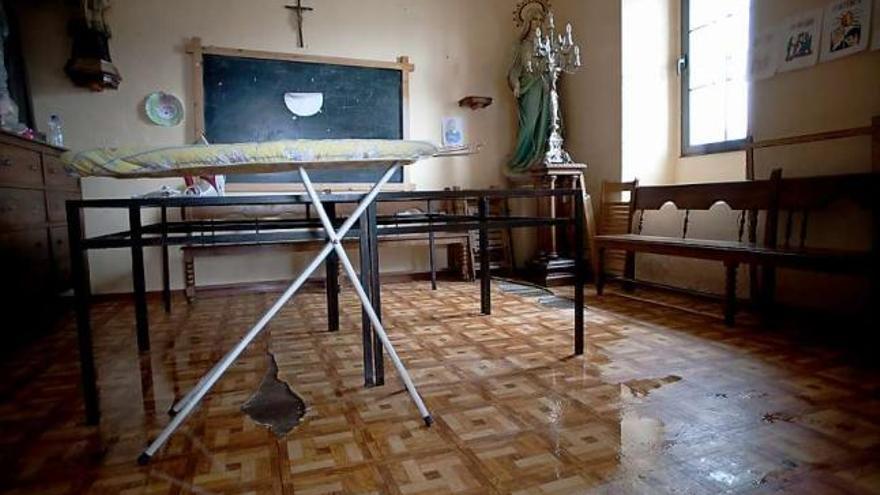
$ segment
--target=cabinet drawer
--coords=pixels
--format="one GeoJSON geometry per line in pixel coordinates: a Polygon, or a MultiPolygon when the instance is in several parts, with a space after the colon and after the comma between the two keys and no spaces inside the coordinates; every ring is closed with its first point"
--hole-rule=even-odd
{"type": "Polygon", "coordinates": [[[50,288],[50,257],[47,230],[42,228],[0,234],[0,270],[3,274],[3,297],[17,305],[32,301],[50,288]]]}
{"type": "Polygon", "coordinates": [[[5,265],[18,268],[31,269],[27,266],[31,263],[38,263],[45,266],[50,259],[50,255],[48,245],[47,232],[45,228],[40,228],[0,234],[0,257],[5,265]]]}
{"type": "Polygon", "coordinates": [[[46,211],[44,199],[44,192],[40,190],[14,189],[0,189],[0,230],[18,228],[29,225],[42,224],[46,222],[46,211]]]}
{"type": "Polygon", "coordinates": [[[68,175],[64,169],[63,165],[59,157],[51,155],[43,154],[43,166],[45,174],[46,184],[48,188],[72,191],[79,191],[79,179],[68,175]]]}
{"type": "Polygon", "coordinates": [[[80,194],[75,192],[47,191],[48,201],[48,215],[49,221],[55,223],[66,222],[66,202],[69,200],[73,200],[80,199],[80,194]]]}
{"type": "Polygon", "coordinates": [[[40,155],[38,152],[9,145],[0,145],[0,185],[33,186],[38,187],[42,186],[43,182],[42,172],[40,162],[40,155]]]}
{"type": "Polygon", "coordinates": [[[53,263],[55,269],[54,280],[54,287],[57,292],[64,291],[70,287],[70,259],[68,239],[68,232],[66,227],[55,227],[50,230],[50,237],[53,263]]]}

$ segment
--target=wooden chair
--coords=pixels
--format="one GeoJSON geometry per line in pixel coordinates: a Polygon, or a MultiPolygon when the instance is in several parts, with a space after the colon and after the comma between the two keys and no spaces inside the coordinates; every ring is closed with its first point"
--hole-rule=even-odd
{"type": "MultiPolygon", "coordinates": [[[[630,182],[603,182],[600,194],[599,211],[599,218],[596,230],[596,235],[612,235],[631,234],[633,230],[633,222],[635,210],[634,196],[638,187],[638,178],[630,182]]],[[[598,280],[598,270],[603,269],[609,274],[631,280],[635,275],[635,262],[634,253],[621,250],[611,250],[605,252],[604,266],[595,265],[594,269],[598,280]]],[[[627,282],[627,287],[631,286],[627,282]]]]}

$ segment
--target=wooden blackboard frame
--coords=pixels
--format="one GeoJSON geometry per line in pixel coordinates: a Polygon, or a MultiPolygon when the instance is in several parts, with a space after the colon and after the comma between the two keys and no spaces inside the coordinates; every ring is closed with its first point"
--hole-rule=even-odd
{"type": "MultiPolygon", "coordinates": [[[[186,43],[185,50],[191,57],[192,100],[193,142],[205,133],[203,55],[213,55],[311,63],[340,65],[356,67],[379,68],[401,71],[402,127],[404,140],[409,138],[409,75],[415,68],[407,56],[401,56],[395,61],[385,61],[255,50],[202,45],[201,37],[193,37],[186,43]]],[[[286,183],[228,183],[227,191],[233,193],[253,193],[296,192],[304,190],[301,183],[284,182],[286,183]]],[[[330,190],[337,192],[368,190],[371,184],[363,183],[328,183],[315,185],[321,190],[330,190]]],[[[408,167],[404,167],[403,183],[388,183],[383,190],[395,191],[400,190],[413,190],[414,186],[410,180],[408,167]]]]}

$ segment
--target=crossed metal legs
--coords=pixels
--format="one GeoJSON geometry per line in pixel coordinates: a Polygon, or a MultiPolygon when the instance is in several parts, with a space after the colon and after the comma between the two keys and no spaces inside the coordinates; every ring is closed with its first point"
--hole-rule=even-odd
{"type": "Polygon", "coordinates": [[[392,361],[409,394],[426,424],[430,426],[432,422],[431,416],[415,387],[408,373],[387,336],[383,326],[360,282],[356,273],[342,245],[341,241],[359,218],[374,201],[382,186],[387,183],[400,166],[392,165],[361,201],[339,229],[335,230],[304,168],[300,168],[299,172],[312,203],[320,218],[328,238],[328,242],[319,253],[285,291],[275,303],[247,333],[238,344],[217,363],[172,409],[175,414],[169,423],[140,456],[137,461],[142,464],[147,463],[189,416],[208,392],[248,346],[262,331],[269,322],[295,294],[331,253],[335,252],[356,292],[379,340],[392,361]]]}

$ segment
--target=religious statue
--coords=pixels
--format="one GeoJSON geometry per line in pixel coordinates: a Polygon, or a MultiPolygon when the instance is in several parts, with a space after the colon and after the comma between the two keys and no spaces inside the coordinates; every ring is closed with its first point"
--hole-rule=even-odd
{"type": "Polygon", "coordinates": [[[9,25],[3,5],[0,3],[0,128],[12,132],[18,133],[27,128],[19,122],[19,109],[11,95],[8,86],[8,82],[9,76],[5,62],[6,44],[7,37],[9,36],[9,25]]]}
{"type": "Polygon", "coordinates": [[[94,91],[101,91],[105,89],[117,89],[122,79],[117,68],[112,62],[110,55],[109,40],[111,35],[109,25],[106,18],[106,13],[110,6],[110,0],[80,0],[80,10],[70,23],[69,29],[72,39],[71,57],[65,66],[65,71],[70,79],[78,86],[86,87],[94,91]]]}
{"type": "Polygon", "coordinates": [[[110,0],[85,0],[82,5],[84,18],[88,27],[96,31],[104,34],[108,37],[111,35],[109,26],[106,20],[106,12],[110,7],[110,0]]]}
{"type": "Polygon", "coordinates": [[[524,172],[543,160],[550,128],[551,117],[550,110],[551,105],[549,87],[542,74],[529,70],[534,57],[536,34],[538,30],[544,23],[548,8],[546,4],[540,1],[529,1],[521,4],[516,14],[517,25],[522,24],[522,29],[515,50],[513,61],[508,73],[508,83],[518,103],[519,128],[515,151],[508,165],[510,170],[517,173],[524,172]]]}
{"type": "Polygon", "coordinates": [[[518,18],[522,20],[525,28],[520,37],[514,61],[507,77],[519,105],[519,131],[516,149],[508,168],[515,172],[523,172],[538,164],[550,165],[571,163],[571,158],[563,148],[562,125],[557,82],[561,73],[574,73],[581,67],[580,50],[574,42],[571,24],[566,25],[565,33],[557,36],[554,18],[546,4],[537,0],[530,0],[520,7],[518,18]]]}

